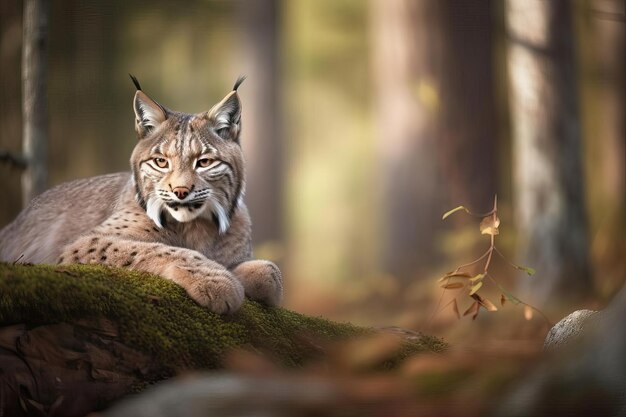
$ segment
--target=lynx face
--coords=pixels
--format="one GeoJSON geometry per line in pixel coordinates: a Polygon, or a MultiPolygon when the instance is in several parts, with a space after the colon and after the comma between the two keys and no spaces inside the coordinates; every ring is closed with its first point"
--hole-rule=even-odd
{"type": "Polygon", "coordinates": [[[136,118],[136,129],[139,140],[131,156],[131,160],[138,201],[158,227],[162,227],[164,216],[169,215],[177,222],[188,222],[200,216],[214,219],[221,234],[228,229],[231,216],[243,192],[244,177],[242,152],[239,141],[241,105],[236,90],[242,80],[238,80],[233,91],[208,112],[196,114],[184,114],[167,109],[148,97],[139,87],[134,100],[134,107],[136,118]]]}

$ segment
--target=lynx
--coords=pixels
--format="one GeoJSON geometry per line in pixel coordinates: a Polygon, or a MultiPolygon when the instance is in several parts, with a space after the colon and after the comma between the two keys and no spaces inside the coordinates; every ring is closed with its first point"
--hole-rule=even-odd
{"type": "Polygon", "coordinates": [[[68,182],[51,189],[34,199],[13,222],[0,231],[0,260],[11,262],[103,264],[153,273],[177,283],[199,304],[219,314],[235,312],[241,305],[245,295],[270,305],[277,305],[282,297],[282,278],[280,270],[272,262],[252,259],[251,242],[251,221],[243,200],[244,188],[244,161],[240,145],[241,105],[237,90],[244,78],[238,79],[231,92],[209,111],[197,114],[187,114],[170,110],[156,102],[143,92],[138,81],[131,76],[137,90],[134,97],[135,128],[138,139],[130,160],[131,172],[106,175],[68,182]]]}

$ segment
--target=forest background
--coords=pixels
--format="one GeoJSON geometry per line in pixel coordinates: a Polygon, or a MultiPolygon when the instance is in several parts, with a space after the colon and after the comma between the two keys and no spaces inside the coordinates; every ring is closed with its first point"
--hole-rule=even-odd
{"type": "MultiPolygon", "coordinates": [[[[224,96],[240,73],[248,76],[240,90],[243,103],[243,143],[248,169],[246,200],[253,218],[255,255],[276,261],[285,273],[287,307],[306,313],[376,325],[395,324],[449,337],[478,333],[477,327],[459,325],[452,310],[437,311],[452,295],[442,293],[436,278],[485,252],[489,238],[479,233],[477,220],[457,214],[442,222],[442,213],[461,204],[478,213],[489,211],[497,194],[500,231],[498,247],[510,260],[536,269],[532,277],[495,261],[490,272],[504,288],[557,320],[565,313],[582,307],[601,308],[623,285],[625,277],[624,1],[603,0],[535,2],[529,1],[290,0],[224,1],[197,0],[186,2],[69,0],[52,4],[50,12],[48,76],[49,133],[48,186],[83,177],[125,170],[135,141],[131,102],[135,91],[127,73],[137,75],[147,93],[169,108],[187,112],[203,112],[224,96]]],[[[22,2],[1,0],[0,9],[0,149],[20,154],[22,133],[21,88],[22,2]]],[[[513,305],[509,315],[479,315],[477,323],[498,328],[510,339],[545,334],[546,324],[537,316],[528,323],[513,305]]],[[[6,225],[22,208],[20,169],[2,163],[0,173],[4,194],[0,208],[0,225],[6,225]]],[[[500,288],[484,286],[484,295],[498,300],[500,288]]],[[[463,298],[462,311],[473,301],[463,298]]]]}

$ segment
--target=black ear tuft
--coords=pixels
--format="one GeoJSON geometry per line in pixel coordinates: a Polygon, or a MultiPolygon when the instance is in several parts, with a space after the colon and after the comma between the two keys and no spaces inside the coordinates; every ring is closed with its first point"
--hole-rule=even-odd
{"type": "Polygon", "coordinates": [[[246,76],[244,75],[240,75],[237,79],[233,87],[233,91],[236,91],[246,78],[246,76]]]}
{"type": "Polygon", "coordinates": [[[129,73],[129,75],[137,90],[141,91],[142,89],[139,83],[139,82],[136,77],[129,73]]]}

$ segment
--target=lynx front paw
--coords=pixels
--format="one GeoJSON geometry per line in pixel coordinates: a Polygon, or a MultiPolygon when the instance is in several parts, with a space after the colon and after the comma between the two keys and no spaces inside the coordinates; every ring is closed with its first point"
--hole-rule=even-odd
{"type": "Polygon", "coordinates": [[[165,273],[166,277],[172,280],[183,287],[194,301],[214,312],[220,314],[229,314],[238,310],[242,305],[244,298],[244,289],[239,281],[233,277],[231,273],[224,269],[223,271],[216,271],[212,269],[198,269],[190,270],[181,268],[176,266],[171,266],[165,273]]]}
{"type": "Polygon", "coordinates": [[[278,267],[273,262],[262,260],[251,260],[240,264],[232,271],[243,285],[246,295],[253,299],[264,303],[273,306],[280,304],[283,293],[282,275],[278,267]]]}

